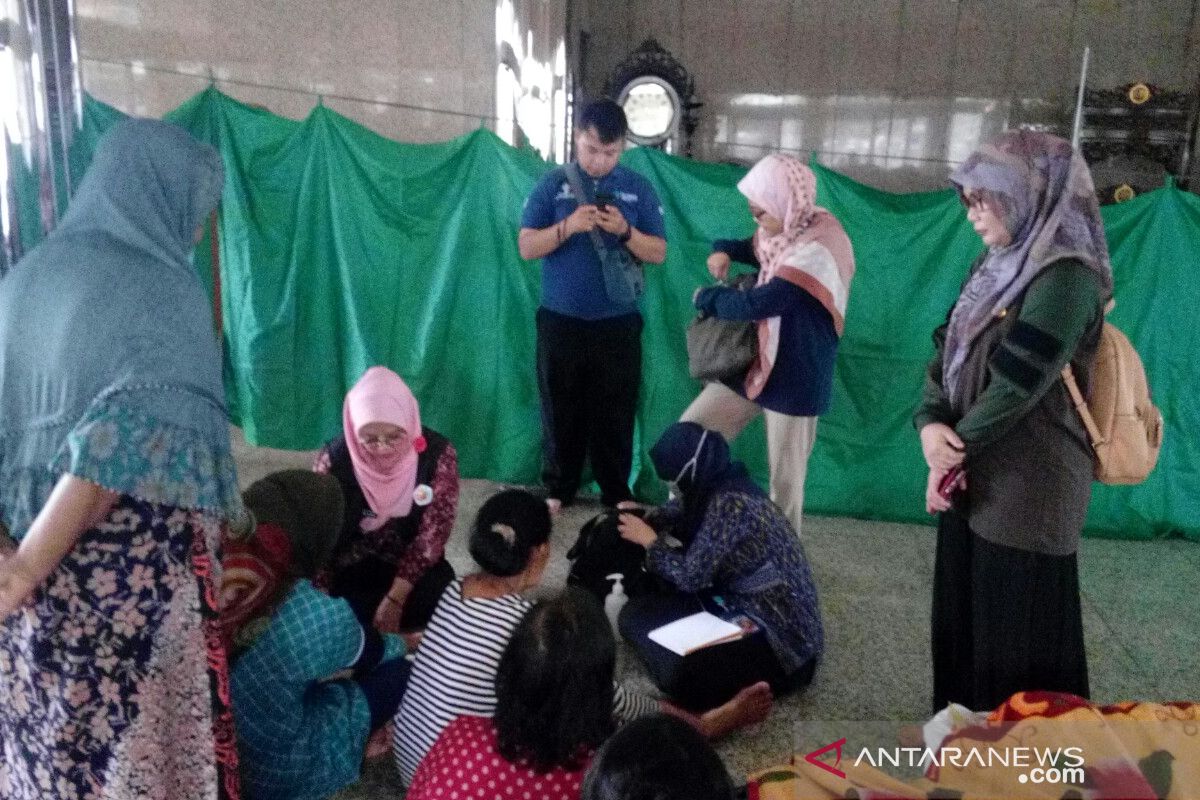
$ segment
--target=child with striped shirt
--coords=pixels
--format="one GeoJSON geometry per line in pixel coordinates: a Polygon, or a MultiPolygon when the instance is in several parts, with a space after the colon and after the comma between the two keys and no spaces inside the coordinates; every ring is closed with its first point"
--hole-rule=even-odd
{"type": "MultiPolygon", "coordinates": [[[[408,787],[419,764],[449,723],[462,715],[492,717],[498,704],[494,686],[500,659],[515,629],[534,604],[521,594],[539,585],[549,554],[550,514],[544,501],[523,490],[506,490],[490,498],[481,508],[472,529],[468,550],[482,570],[454,581],[444,591],[422,639],[402,702],[393,720],[392,749],[404,785],[408,787]]],[[[619,724],[660,710],[683,717],[707,737],[716,737],[765,718],[773,702],[767,683],[749,686],[724,705],[696,717],[651,697],[630,692],[618,684],[614,691],[614,718],[619,724]]]]}

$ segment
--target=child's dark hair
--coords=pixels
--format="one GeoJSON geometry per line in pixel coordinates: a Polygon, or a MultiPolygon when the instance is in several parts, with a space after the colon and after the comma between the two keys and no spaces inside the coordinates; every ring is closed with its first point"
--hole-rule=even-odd
{"type": "Polygon", "coordinates": [[[614,677],[616,653],[615,640],[605,614],[595,599],[581,590],[568,588],[554,599],[540,603],[518,625],[501,658],[495,681],[497,704],[494,717],[499,753],[510,762],[530,764],[543,773],[560,766],[572,771],[613,732],[614,677]]]}
{"type": "Polygon", "coordinates": [[[627,119],[623,108],[612,99],[600,99],[587,104],[580,115],[578,122],[578,129],[582,131],[590,127],[594,128],[601,143],[608,144],[620,140],[627,134],[627,119]]]}
{"type": "Polygon", "coordinates": [[[501,492],[488,499],[479,510],[470,536],[469,553],[485,572],[502,578],[520,574],[528,564],[531,550],[549,540],[552,524],[548,508],[543,500],[523,490],[511,489],[501,492]]]}
{"type": "Polygon", "coordinates": [[[706,739],[689,724],[673,716],[657,714],[636,719],[625,725],[599,749],[582,784],[581,800],[731,800],[733,793],[731,782],[721,760],[706,739]]]}

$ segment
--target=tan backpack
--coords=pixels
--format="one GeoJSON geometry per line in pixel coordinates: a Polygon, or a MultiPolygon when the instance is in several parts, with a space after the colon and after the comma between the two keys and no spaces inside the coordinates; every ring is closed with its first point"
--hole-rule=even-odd
{"type": "Polygon", "coordinates": [[[1142,483],[1155,467],[1162,444],[1163,418],[1159,410],[1152,402],[1142,361],[1126,336],[1114,326],[1105,321],[1097,351],[1090,400],[1084,400],[1069,363],[1063,369],[1062,376],[1089,436],[1096,455],[1095,479],[1106,484],[1122,485],[1142,483]]]}

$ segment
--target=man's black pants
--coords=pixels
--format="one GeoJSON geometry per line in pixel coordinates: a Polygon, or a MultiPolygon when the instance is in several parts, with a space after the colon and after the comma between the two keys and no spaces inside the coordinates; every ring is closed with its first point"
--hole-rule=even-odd
{"type": "Polygon", "coordinates": [[[641,315],[634,313],[596,321],[579,320],[541,308],[537,311],[537,368],[543,427],[543,481],[551,496],[569,505],[580,487],[584,459],[590,458],[593,475],[601,490],[601,501],[608,506],[632,498],[628,483],[631,466],[634,428],[641,373],[641,315]]]}

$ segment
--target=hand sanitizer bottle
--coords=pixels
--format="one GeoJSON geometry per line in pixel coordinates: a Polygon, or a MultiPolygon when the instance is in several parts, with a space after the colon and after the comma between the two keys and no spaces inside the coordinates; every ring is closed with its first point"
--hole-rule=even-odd
{"type": "Polygon", "coordinates": [[[623,573],[614,573],[606,576],[606,580],[614,581],[611,592],[606,596],[604,604],[605,612],[615,635],[619,636],[618,627],[618,617],[628,598],[624,591],[623,582],[623,573]]]}

